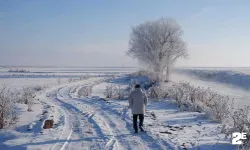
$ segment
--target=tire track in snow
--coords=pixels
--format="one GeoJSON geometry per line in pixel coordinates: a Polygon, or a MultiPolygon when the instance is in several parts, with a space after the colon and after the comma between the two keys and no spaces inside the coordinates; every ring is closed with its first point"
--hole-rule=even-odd
{"type": "Polygon", "coordinates": [[[85,100],[77,99],[75,98],[74,100],[80,101],[94,108],[98,107],[100,108],[98,113],[104,118],[108,125],[111,125],[112,132],[114,133],[114,136],[116,140],[120,145],[121,146],[125,148],[123,149],[133,149],[137,146],[136,150],[137,149],[166,149],[166,146],[153,139],[153,138],[147,135],[146,134],[141,136],[139,135],[133,135],[132,128],[130,124],[122,119],[119,113],[112,110],[107,107],[109,106],[104,106],[100,104],[100,103],[96,101],[96,104],[95,102],[91,102],[91,100],[85,100]],[[113,121],[115,120],[109,117],[112,116],[113,116],[113,118],[117,119],[117,121],[113,121]],[[133,147],[130,146],[133,145],[133,147]],[[124,125],[126,126],[121,126],[124,125]]]}
{"type": "MultiPolygon", "coordinates": [[[[89,122],[93,124],[93,126],[97,131],[98,137],[106,137],[112,136],[112,138],[107,141],[105,147],[105,149],[121,149],[121,146],[120,148],[119,143],[115,138],[111,129],[110,128],[110,127],[106,121],[104,119],[103,122],[105,125],[107,129],[108,127],[109,131],[109,135],[105,135],[102,131],[102,129],[98,124],[93,118],[95,114],[89,114],[88,117],[89,122]]],[[[61,97],[63,97],[63,95],[64,95],[68,96],[65,98],[71,98],[73,99],[71,95],[69,94],[71,93],[65,94],[67,93],[63,94],[61,93],[61,89],[62,91],[63,89],[62,87],[58,92],[61,97]]],[[[73,109],[77,109],[76,111],[80,112],[80,110],[72,105],[68,103],[67,105],[71,105],[73,109]]],[[[70,92],[72,90],[69,87],[64,87],[64,88],[68,88],[70,89],[64,89],[64,91],[66,91],[70,92]]],[[[92,108],[93,111],[96,108],[92,108]]],[[[63,101],[61,100],[60,100],[61,102],[63,101]]],[[[75,88],[74,86],[73,88],[75,88]]],[[[69,101],[68,99],[67,101],[69,101]]],[[[106,139],[108,138],[104,138],[106,139]]],[[[79,86],[78,87],[79,89],[79,86]]]]}
{"type": "Polygon", "coordinates": [[[71,138],[72,132],[72,127],[71,130],[67,138],[67,139],[63,145],[60,150],[64,150],[64,149],[68,143],[69,139],[71,138]]]}
{"type": "MultiPolygon", "coordinates": [[[[67,145],[68,141],[70,138],[72,134],[72,129],[70,125],[69,123],[68,125],[69,120],[69,116],[67,110],[63,109],[57,102],[53,103],[60,107],[63,112],[64,118],[64,123],[65,123],[62,134],[61,135],[57,140],[61,140],[66,139],[66,140],[63,144],[58,142],[53,145],[51,149],[51,150],[58,149],[63,150],[66,145],[67,145]],[[68,134],[67,131],[70,131],[68,134]]],[[[54,99],[53,97],[53,101],[57,101],[58,94],[60,96],[62,96],[60,92],[58,92],[66,86],[59,88],[57,91],[57,95],[54,99]]]]}
{"type": "MultiPolygon", "coordinates": [[[[108,112],[110,113],[107,113],[106,117],[103,114],[104,118],[108,118],[110,118],[108,117],[113,115],[111,114],[114,114],[120,119],[125,122],[126,126],[126,127],[129,131],[133,130],[133,127],[131,118],[127,116],[127,112],[129,108],[127,107],[122,107],[121,111],[117,111],[116,109],[112,109],[106,102],[96,100],[95,98],[94,101],[94,102],[89,100],[86,102],[92,103],[89,105],[99,105],[100,109],[101,107],[103,111],[104,110],[106,109],[107,110],[103,112],[108,112]]],[[[149,148],[154,149],[155,149],[155,147],[162,149],[176,149],[176,147],[170,142],[169,144],[169,141],[164,141],[163,139],[159,139],[159,138],[152,135],[154,134],[149,131],[147,134],[142,134],[144,135],[139,136],[141,140],[141,141],[145,142],[145,145],[148,145],[149,148]]],[[[117,105],[121,105],[119,103],[113,102],[111,103],[117,105]]],[[[85,102],[87,101],[85,100],[84,100],[85,102]]],[[[79,100],[81,99],[76,99],[79,100]]],[[[112,118],[111,120],[113,120],[112,118]]],[[[110,124],[112,124],[111,122],[110,124]]],[[[117,131],[119,131],[118,129],[117,131]]]]}
{"type": "Polygon", "coordinates": [[[98,121],[94,118],[93,118],[95,114],[91,114],[93,115],[89,115],[91,116],[89,117],[93,123],[94,124],[95,124],[98,129],[98,131],[99,131],[104,134],[101,135],[101,136],[106,137],[110,137],[111,135],[111,138],[107,138],[110,140],[106,142],[105,149],[112,149],[116,148],[117,149],[121,149],[120,145],[119,147],[119,142],[116,140],[113,132],[111,128],[107,122],[105,122],[107,121],[101,118],[103,117],[100,117],[97,113],[96,118],[99,119],[98,121]],[[104,129],[102,128],[101,128],[99,124],[101,124],[105,125],[105,126],[107,130],[106,136],[103,132],[102,130],[104,129]]]}
{"type": "MultiPolygon", "coordinates": [[[[93,102],[92,99],[85,99],[73,98],[73,100],[85,103],[86,104],[90,107],[93,107],[93,109],[98,108],[100,108],[99,109],[98,113],[103,117],[101,118],[105,118],[106,126],[107,127],[112,129],[111,133],[113,133],[113,138],[117,139],[116,140],[115,144],[116,143],[120,144],[119,149],[121,148],[121,144],[127,146],[126,150],[127,149],[131,149],[135,148],[130,147],[131,143],[128,142],[132,139],[129,138],[127,138],[127,141],[122,138],[119,137],[120,133],[123,133],[117,127],[117,122],[110,118],[110,116],[115,116],[119,122],[124,122],[122,123],[126,125],[122,127],[122,128],[126,129],[125,133],[126,132],[130,135],[132,135],[133,134],[132,129],[133,131],[131,123],[127,122],[126,119],[126,113],[128,110],[128,108],[123,108],[121,113],[120,113],[109,108],[110,107],[105,104],[107,103],[102,103],[102,105],[100,101],[97,101],[93,102]],[[118,140],[121,139],[123,143],[123,144],[118,140]],[[120,138],[115,138],[118,137],[120,138]],[[111,124],[111,128],[110,126],[111,124]]],[[[167,144],[154,140],[151,136],[147,135],[141,135],[143,136],[138,136],[139,139],[137,143],[133,140],[133,144],[135,144],[137,145],[139,149],[156,149],[154,148],[162,149],[166,149],[166,145],[167,144]],[[145,146],[146,144],[146,148],[145,146]]],[[[108,143],[113,143],[111,138],[111,140],[107,143],[107,145],[111,145],[108,143]]],[[[168,145],[167,146],[170,149],[172,149],[172,147],[168,145]]],[[[131,138],[133,139],[134,137],[131,138]]]]}
{"type": "Polygon", "coordinates": [[[105,149],[111,150],[116,149],[121,149],[118,142],[116,141],[118,140],[116,140],[113,138],[109,140],[105,146],[105,149]]]}
{"type": "MultiPolygon", "coordinates": [[[[68,141],[69,141],[72,134],[72,130],[73,130],[70,124],[69,123],[69,115],[68,111],[64,109],[61,106],[61,108],[64,112],[64,123],[65,123],[64,127],[63,132],[59,138],[56,140],[66,140],[62,143],[64,144],[58,142],[54,144],[52,148],[50,149],[52,150],[56,149],[56,150],[58,149],[63,150],[68,143],[68,141]],[[66,132],[71,131],[68,133],[66,132]]],[[[56,101],[57,99],[58,98],[53,99],[56,101]]]]}
{"type": "MultiPolygon", "coordinates": [[[[96,123],[92,118],[93,118],[95,114],[83,111],[77,108],[73,105],[67,102],[70,101],[70,96],[71,96],[69,92],[71,91],[69,86],[65,86],[65,87],[59,89],[58,92],[58,96],[55,100],[59,102],[61,107],[66,113],[68,117],[69,119],[70,117],[71,127],[71,131],[63,145],[60,150],[65,149],[75,149],[70,146],[77,147],[76,145],[80,144],[81,143],[76,143],[71,141],[74,141],[71,139],[72,135],[76,136],[77,137],[82,137],[82,134],[87,134],[85,133],[81,133],[81,135],[76,133],[74,128],[76,128],[73,126],[78,126],[76,130],[78,131],[81,130],[79,126],[79,124],[86,126],[86,124],[92,124],[95,130],[96,130],[95,133],[97,136],[98,137],[102,137],[102,141],[93,141],[89,146],[100,149],[104,146],[103,145],[107,140],[102,132],[101,128],[96,123]],[[86,123],[84,125],[81,121],[80,123],[79,120],[86,120],[82,122],[86,123]]],[[[87,142],[85,141],[84,141],[82,142],[87,142]]]]}
{"type": "MultiPolygon", "coordinates": [[[[124,107],[120,113],[110,108],[105,102],[101,103],[99,100],[94,102],[90,99],[85,99],[73,98],[70,92],[73,86],[62,87],[58,92],[58,95],[61,96],[61,101],[67,106],[63,109],[69,110],[70,112],[74,111],[80,114],[76,116],[82,115],[87,119],[87,123],[92,124],[92,128],[94,129],[95,133],[98,137],[102,137],[102,142],[95,140],[89,141],[90,149],[103,149],[105,146],[105,149],[136,149],[134,148],[141,149],[167,149],[165,144],[154,139],[150,136],[146,134],[144,135],[132,135],[132,127],[130,122],[127,122],[127,118],[126,113],[128,109],[124,107]],[[105,126],[100,126],[95,118],[102,118],[101,122],[105,124],[105,126]],[[104,128],[109,128],[111,134],[104,134],[103,131],[104,128]],[[96,141],[98,144],[94,144],[96,141]]],[[[71,147],[71,142],[69,139],[69,144],[67,143],[70,149],[74,149],[71,147]]],[[[76,144],[80,146],[79,143],[72,143],[72,145],[76,144]]],[[[80,135],[73,132],[72,135],[80,135]]],[[[172,149],[168,145],[168,149],[172,149]]],[[[77,86],[79,89],[79,83],[77,86]]],[[[68,147],[63,147],[66,148],[68,147]]]]}

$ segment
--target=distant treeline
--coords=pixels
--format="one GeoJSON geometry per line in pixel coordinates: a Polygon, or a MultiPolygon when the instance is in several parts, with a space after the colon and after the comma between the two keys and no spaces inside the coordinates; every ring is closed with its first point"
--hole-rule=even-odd
{"type": "Polygon", "coordinates": [[[17,72],[24,73],[31,72],[29,70],[19,69],[11,69],[7,72],[17,72]]]}

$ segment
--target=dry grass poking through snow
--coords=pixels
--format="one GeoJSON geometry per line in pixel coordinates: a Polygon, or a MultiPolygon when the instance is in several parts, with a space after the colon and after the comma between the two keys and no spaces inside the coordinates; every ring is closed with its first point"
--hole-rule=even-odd
{"type": "Polygon", "coordinates": [[[206,112],[211,119],[223,124],[223,128],[222,133],[225,133],[227,137],[231,137],[232,133],[237,132],[247,132],[247,140],[245,140],[243,145],[241,145],[240,149],[245,149],[250,147],[250,107],[245,106],[244,108],[236,108],[233,102],[233,100],[226,96],[219,95],[219,94],[211,90],[200,87],[196,87],[192,86],[188,83],[173,83],[172,85],[164,86],[154,86],[148,90],[148,96],[152,99],[156,101],[163,99],[173,99],[177,103],[179,111],[189,111],[202,112],[206,112]]]}

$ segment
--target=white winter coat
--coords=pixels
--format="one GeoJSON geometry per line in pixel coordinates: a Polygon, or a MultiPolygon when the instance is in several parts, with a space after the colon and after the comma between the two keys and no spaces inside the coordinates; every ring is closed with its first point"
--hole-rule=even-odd
{"type": "Polygon", "coordinates": [[[136,89],[130,94],[129,99],[129,106],[132,110],[132,114],[145,114],[145,108],[147,104],[148,100],[146,95],[145,92],[144,93],[141,89],[137,88],[139,89],[136,89]]]}

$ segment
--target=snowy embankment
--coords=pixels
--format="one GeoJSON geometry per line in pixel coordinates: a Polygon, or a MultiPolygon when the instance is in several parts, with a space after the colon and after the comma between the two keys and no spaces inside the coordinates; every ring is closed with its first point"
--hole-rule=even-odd
{"type": "Polygon", "coordinates": [[[246,89],[250,87],[250,74],[247,74],[247,72],[243,73],[239,73],[239,71],[237,71],[238,73],[227,74],[228,71],[223,71],[205,70],[207,71],[202,70],[184,69],[185,70],[180,70],[176,72],[171,75],[171,79],[175,82],[187,82],[197,87],[200,86],[200,87],[209,88],[214,91],[219,93],[220,95],[229,96],[229,97],[234,99],[236,105],[241,107],[245,105],[250,106],[250,94],[249,90],[246,89]],[[221,72],[217,76],[216,72],[221,72]],[[192,73],[193,70],[196,73],[192,73]],[[240,83],[244,82],[245,83],[241,84],[240,83]],[[227,83],[225,82],[223,81],[227,81],[227,83]],[[235,81],[240,81],[238,82],[235,81]]]}
{"type": "Polygon", "coordinates": [[[241,88],[248,90],[250,89],[250,74],[249,74],[242,72],[230,70],[209,70],[191,69],[178,69],[177,72],[180,73],[189,75],[194,76],[200,79],[210,81],[215,81],[220,83],[224,83],[241,88]]]}

